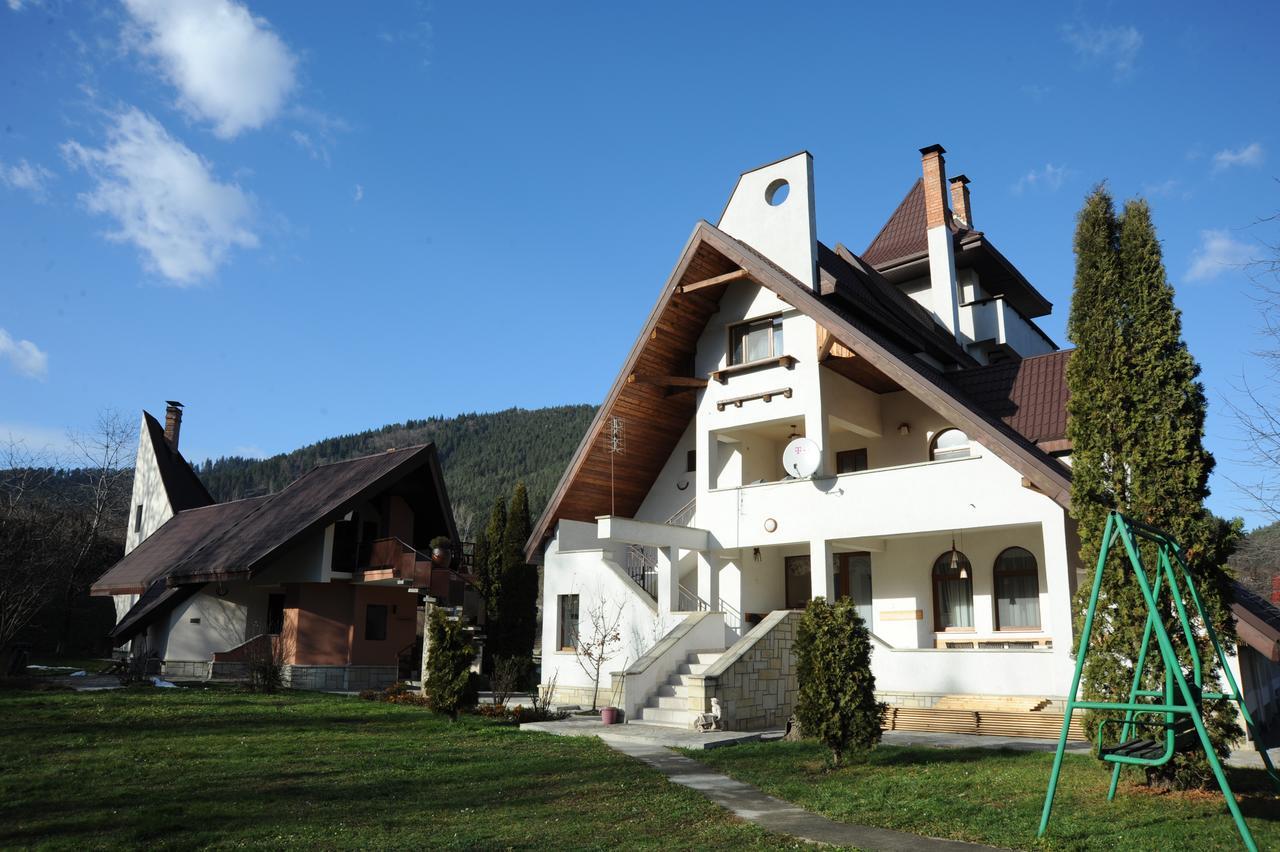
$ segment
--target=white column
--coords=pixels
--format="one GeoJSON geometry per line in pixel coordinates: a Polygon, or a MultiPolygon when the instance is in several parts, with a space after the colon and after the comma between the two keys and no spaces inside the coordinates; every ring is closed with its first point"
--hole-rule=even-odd
{"type": "Polygon", "coordinates": [[[678,552],[677,547],[658,547],[657,552],[657,570],[658,612],[661,617],[678,610],[679,590],[679,579],[676,575],[678,552]]]}
{"type": "Polygon", "coordinates": [[[833,569],[833,552],[830,541],[823,539],[813,539],[810,544],[811,552],[810,560],[811,598],[823,597],[830,601],[833,569]]]}
{"type": "Polygon", "coordinates": [[[698,552],[697,557],[697,593],[708,605],[711,612],[720,610],[719,589],[719,581],[720,559],[707,552],[698,552]]]}
{"type": "MultiPolygon", "coordinates": [[[[1068,683],[1074,668],[1070,655],[1075,652],[1076,639],[1073,634],[1073,622],[1071,608],[1071,560],[1068,551],[1069,544],[1065,528],[1065,510],[1050,511],[1042,523],[1042,528],[1048,603],[1047,611],[1041,613],[1042,630],[1052,636],[1054,655],[1057,660],[1060,678],[1065,676],[1064,687],[1068,683]]],[[[1093,582],[1091,574],[1087,582],[1093,582]]]]}

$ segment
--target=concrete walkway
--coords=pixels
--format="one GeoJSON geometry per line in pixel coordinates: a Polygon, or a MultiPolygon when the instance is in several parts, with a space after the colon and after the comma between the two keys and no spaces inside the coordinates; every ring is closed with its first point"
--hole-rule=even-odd
{"type": "Polygon", "coordinates": [[[678,727],[635,722],[607,726],[603,725],[598,717],[582,716],[570,716],[558,721],[525,723],[519,726],[521,730],[530,730],[562,736],[595,736],[604,739],[660,748],[708,749],[780,737],[781,731],[750,732],[718,731],[704,733],[678,727]]]}
{"type": "Polygon", "coordinates": [[[995,848],[962,842],[928,838],[897,831],[837,822],[766,794],[755,787],[709,770],[705,765],[659,746],[636,742],[634,738],[606,735],[601,738],[614,749],[642,761],[663,773],[673,782],[697,791],[734,814],[769,831],[812,842],[870,850],[925,850],[941,852],[951,850],[970,852],[995,848]]]}

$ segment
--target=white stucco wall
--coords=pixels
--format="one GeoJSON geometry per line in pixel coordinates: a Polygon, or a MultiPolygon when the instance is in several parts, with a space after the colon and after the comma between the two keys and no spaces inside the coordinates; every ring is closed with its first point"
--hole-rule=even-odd
{"type": "Polygon", "coordinates": [[[144,417],[140,420],[140,436],[135,468],[125,545],[126,555],[174,515],[174,511],[164,487],[156,459],[156,449],[153,445],[144,417]],[[134,529],[138,505],[142,505],[141,528],[134,529]]]}
{"type": "Polygon", "coordinates": [[[191,598],[179,605],[170,613],[167,625],[167,635],[163,641],[162,658],[167,661],[209,661],[215,652],[230,650],[248,639],[247,630],[251,622],[265,626],[266,604],[266,592],[258,587],[242,582],[223,584],[226,595],[218,595],[218,584],[208,584],[191,598]]]}

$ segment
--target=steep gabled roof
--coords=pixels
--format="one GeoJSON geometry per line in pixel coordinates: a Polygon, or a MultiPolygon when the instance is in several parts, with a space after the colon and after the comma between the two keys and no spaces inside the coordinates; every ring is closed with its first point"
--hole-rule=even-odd
{"type": "MultiPolygon", "coordinates": [[[[928,254],[927,227],[923,180],[918,178],[861,256],[867,263],[898,281],[925,274],[928,254]]],[[[984,232],[959,225],[947,211],[947,224],[953,236],[957,268],[973,267],[978,270],[984,290],[992,294],[1005,296],[1028,318],[1047,315],[1053,306],[992,243],[984,232]]]]}
{"type": "Polygon", "coordinates": [[[1020,360],[949,373],[946,378],[972,401],[1045,450],[1056,451],[1069,448],[1066,439],[1068,389],[1066,377],[1066,367],[1073,350],[1062,350],[1020,360]]]}
{"type": "Polygon", "coordinates": [[[618,376],[540,518],[525,549],[530,561],[561,518],[588,521],[604,513],[633,515],[695,412],[694,393],[672,394],[638,379],[656,366],[658,375],[681,375],[673,368],[690,364],[697,340],[729,283],[703,287],[691,295],[681,294],[681,286],[738,270],[814,320],[886,382],[905,389],[1006,461],[1049,497],[1065,507],[1070,507],[1070,472],[1017,431],[970,400],[940,372],[921,359],[837,285],[814,292],[743,243],[704,221],[698,223],[618,376]],[[610,458],[601,439],[610,418],[635,412],[646,426],[640,441],[629,439],[627,454],[610,458]],[[612,481],[623,483],[610,502],[611,462],[616,466],[612,481]],[[641,453],[632,453],[639,442],[641,453]]]}
{"type": "Polygon", "coordinates": [[[95,595],[143,594],[153,582],[162,577],[182,558],[242,518],[269,498],[262,496],[180,511],[112,567],[91,586],[91,593],[95,595]]]}
{"type": "Polygon", "coordinates": [[[177,449],[170,445],[164,434],[164,429],[154,416],[144,410],[143,415],[149,439],[154,450],[159,473],[174,513],[187,509],[212,505],[215,501],[198,478],[189,464],[177,449]]]}
{"type": "Polygon", "coordinates": [[[394,482],[425,466],[429,465],[450,537],[457,539],[456,529],[445,491],[434,444],[388,451],[375,455],[317,466],[281,491],[259,502],[248,512],[203,541],[175,564],[165,577],[169,585],[251,577],[267,558],[291,545],[307,532],[326,526],[344,515],[352,506],[376,494],[394,482]]]}

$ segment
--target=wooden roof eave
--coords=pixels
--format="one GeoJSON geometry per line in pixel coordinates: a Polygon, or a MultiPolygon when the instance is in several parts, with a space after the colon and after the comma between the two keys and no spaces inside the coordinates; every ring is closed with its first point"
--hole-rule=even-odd
{"type": "Polygon", "coordinates": [[[615,403],[637,368],[646,345],[658,327],[661,316],[675,294],[702,241],[700,237],[704,227],[712,227],[704,221],[699,221],[693,228],[669,277],[627,357],[622,368],[596,413],[566,469],[534,527],[531,535],[525,546],[526,561],[534,562],[543,541],[551,535],[551,528],[560,504],[587,460],[591,448],[597,439],[615,403]]]}

